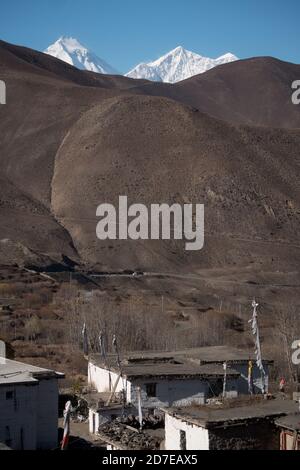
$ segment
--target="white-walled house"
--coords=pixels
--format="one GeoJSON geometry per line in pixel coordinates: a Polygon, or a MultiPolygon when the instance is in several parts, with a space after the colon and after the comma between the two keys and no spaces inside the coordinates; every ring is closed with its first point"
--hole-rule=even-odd
{"type": "MultiPolygon", "coordinates": [[[[124,393],[126,403],[138,407],[138,390],[140,389],[142,408],[153,409],[165,406],[185,406],[193,403],[204,404],[207,398],[212,396],[212,388],[217,385],[215,396],[222,392],[224,371],[222,365],[214,364],[199,365],[188,361],[184,358],[176,358],[169,356],[157,355],[148,353],[143,356],[131,355],[122,361],[122,376],[121,376],[114,356],[110,356],[106,365],[97,354],[90,358],[88,369],[88,382],[98,393],[109,392],[114,389],[116,393],[124,393]]],[[[227,369],[227,392],[236,392],[236,383],[239,377],[239,373],[233,369],[227,369]]]]}
{"type": "MultiPolygon", "coordinates": [[[[224,369],[222,364],[206,364],[200,365],[183,356],[179,356],[175,353],[148,352],[144,353],[130,353],[123,357],[121,363],[122,376],[115,355],[108,356],[105,361],[98,355],[94,355],[89,358],[88,369],[88,383],[93,392],[86,398],[89,408],[90,433],[95,433],[103,422],[109,421],[121,415],[125,405],[127,414],[137,412],[138,406],[138,399],[140,395],[142,408],[150,413],[159,408],[167,406],[186,406],[193,403],[204,404],[207,399],[219,395],[223,390],[224,369]],[[115,403],[109,401],[110,396],[114,397],[115,403]]],[[[227,396],[236,396],[239,373],[229,366],[227,370],[226,390],[227,396]]]]}
{"type": "MultiPolygon", "coordinates": [[[[253,351],[242,350],[225,346],[211,347],[195,348],[182,351],[162,352],[157,351],[133,352],[124,354],[121,358],[122,378],[115,354],[109,355],[105,360],[98,354],[93,355],[89,358],[88,369],[88,381],[91,387],[99,393],[112,391],[114,387],[116,394],[124,391],[127,403],[136,403],[136,388],[141,387],[143,406],[148,408],[161,406],[186,405],[192,402],[204,403],[207,398],[211,398],[222,394],[224,373],[223,364],[227,363],[227,376],[226,393],[249,394],[248,375],[249,359],[253,362],[252,374],[254,393],[261,393],[261,373],[256,365],[253,351]]],[[[263,359],[266,389],[268,386],[269,366],[273,361],[263,359]]]]}
{"type": "Polygon", "coordinates": [[[218,408],[209,406],[201,407],[172,408],[164,409],[165,415],[165,439],[164,446],[165,450],[250,450],[279,450],[280,446],[279,432],[274,422],[280,417],[292,414],[297,410],[298,406],[295,402],[288,400],[261,400],[260,402],[254,401],[245,405],[226,408],[222,406],[218,408]]]}
{"type": "Polygon", "coordinates": [[[116,394],[109,405],[106,404],[111,394],[103,392],[105,393],[89,393],[80,397],[87,402],[89,413],[89,432],[92,434],[96,434],[98,431],[100,426],[106,423],[113,421],[117,418],[121,418],[124,414],[128,415],[136,412],[136,409],[129,405],[123,406],[122,401],[120,394],[116,394]]]}
{"type": "MultiPolygon", "coordinates": [[[[241,350],[234,348],[219,346],[218,347],[196,348],[182,351],[162,352],[157,351],[135,352],[123,354],[119,365],[116,355],[108,355],[104,360],[98,353],[89,357],[88,368],[88,381],[90,389],[98,395],[99,400],[89,406],[89,414],[90,432],[94,434],[102,423],[113,419],[123,413],[124,405],[128,408],[126,413],[137,413],[139,395],[141,399],[142,408],[150,413],[162,407],[181,406],[187,406],[193,404],[205,404],[209,399],[218,397],[223,394],[224,376],[224,362],[226,362],[226,385],[225,389],[227,397],[235,397],[239,394],[249,394],[248,377],[248,368],[249,360],[253,359],[253,383],[255,392],[261,392],[261,374],[254,361],[253,355],[246,350],[241,350]],[[113,404],[108,399],[110,395],[118,400],[113,404]]],[[[273,362],[264,360],[266,386],[268,386],[268,365],[273,362]]]]}
{"type": "MultiPolygon", "coordinates": [[[[239,372],[239,378],[237,382],[237,386],[238,394],[249,394],[248,374],[249,362],[250,360],[252,363],[252,371],[253,393],[261,393],[262,385],[262,379],[261,372],[257,366],[254,352],[254,348],[248,349],[242,349],[226,346],[211,346],[209,347],[204,347],[188,349],[184,351],[185,356],[195,363],[200,365],[209,364],[221,364],[225,362],[230,367],[239,372]]],[[[269,368],[274,364],[272,359],[263,357],[262,361],[265,372],[265,376],[264,380],[266,393],[268,391],[269,381],[269,368]]]]}
{"type": "Polygon", "coordinates": [[[64,375],[51,370],[41,368],[0,357],[0,442],[15,450],[53,449],[57,447],[58,419],[58,379],[63,378],[64,375]]]}

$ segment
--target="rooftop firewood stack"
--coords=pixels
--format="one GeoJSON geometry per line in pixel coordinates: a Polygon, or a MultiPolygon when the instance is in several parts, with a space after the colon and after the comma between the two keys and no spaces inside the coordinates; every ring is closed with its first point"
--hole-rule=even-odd
{"type": "MultiPolygon", "coordinates": [[[[119,422],[116,420],[109,424],[104,424],[99,428],[98,435],[104,442],[108,443],[117,449],[124,450],[154,450],[159,449],[164,438],[164,433],[163,428],[159,429],[156,429],[154,433],[149,430],[143,430],[141,431],[133,427],[119,422]]],[[[132,420],[132,424],[134,424],[135,420],[132,420]]],[[[137,422],[139,426],[138,419],[137,422]]]]}

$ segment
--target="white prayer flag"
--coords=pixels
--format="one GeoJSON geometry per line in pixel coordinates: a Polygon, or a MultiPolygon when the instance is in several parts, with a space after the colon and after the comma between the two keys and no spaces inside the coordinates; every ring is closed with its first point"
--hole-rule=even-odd
{"type": "Polygon", "coordinates": [[[265,372],[262,360],[259,330],[257,318],[257,308],[259,304],[254,300],[253,299],[252,305],[253,309],[253,313],[252,318],[248,321],[251,325],[253,335],[255,338],[255,350],[256,362],[257,366],[261,372],[262,380],[262,393],[266,392],[265,391],[265,372]]]}

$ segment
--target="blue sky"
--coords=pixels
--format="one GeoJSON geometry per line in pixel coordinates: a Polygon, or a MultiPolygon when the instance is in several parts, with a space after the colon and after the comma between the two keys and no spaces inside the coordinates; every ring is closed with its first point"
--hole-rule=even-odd
{"type": "Polygon", "coordinates": [[[198,53],[212,57],[216,57],[226,52],[231,52],[242,58],[263,55],[269,55],[300,64],[300,0],[153,0],[149,1],[135,0],[0,0],[0,38],[6,41],[42,50],[63,35],[75,37],[121,72],[126,72],[139,62],[153,60],[179,45],[198,53]]]}

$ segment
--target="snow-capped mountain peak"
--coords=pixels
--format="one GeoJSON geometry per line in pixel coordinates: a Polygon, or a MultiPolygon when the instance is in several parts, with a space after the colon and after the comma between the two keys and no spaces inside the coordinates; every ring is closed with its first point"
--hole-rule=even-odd
{"type": "Polygon", "coordinates": [[[230,53],[227,53],[215,59],[208,58],[187,50],[180,46],[177,47],[153,62],[139,64],[125,75],[132,78],[139,78],[170,83],[174,83],[198,74],[203,73],[212,68],[222,64],[238,60],[236,56],[230,53]]]}
{"type": "Polygon", "coordinates": [[[231,53],[227,53],[223,55],[218,58],[217,60],[221,60],[219,59],[225,60],[234,61],[239,59],[233,54],[231,53]]]}
{"type": "Polygon", "coordinates": [[[115,69],[84,46],[75,38],[62,36],[53,44],[48,47],[44,52],[80,69],[105,74],[119,74],[115,69]]]}

